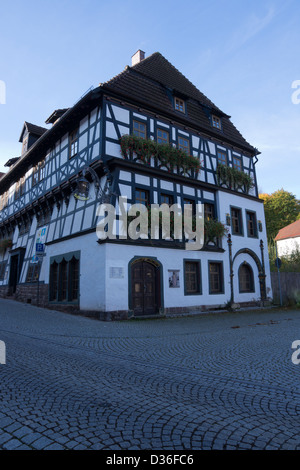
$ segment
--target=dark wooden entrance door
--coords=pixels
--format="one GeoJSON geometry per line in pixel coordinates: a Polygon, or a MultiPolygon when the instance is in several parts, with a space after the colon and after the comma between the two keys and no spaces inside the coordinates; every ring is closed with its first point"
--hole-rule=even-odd
{"type": "Polygon", "coordinates": [[[10,268],[9,284],[10,290],[10,294],[14,294],[16,292],[16,288],[19,281],[20,276],[24,257],[25,251],[25,249],[21,248],[18,251],[11,255],[10,268]]]}
{"type": "Polygon", "coordinates": [[[19,256],[17,255],[15,255],[11,257],[10,270],[9,287],[10,286],[12,295],[14,293],[15,293],[18,280],[18,266],[19,256]]]}
{"type": "Polygon", "coordinates": [[[157,268],[152,264],[146,261],[142,260],[133,264],[131,269],[132,291],[132,308],[135,315],[153,315],[157,313],[157,273],[157,268]]]}

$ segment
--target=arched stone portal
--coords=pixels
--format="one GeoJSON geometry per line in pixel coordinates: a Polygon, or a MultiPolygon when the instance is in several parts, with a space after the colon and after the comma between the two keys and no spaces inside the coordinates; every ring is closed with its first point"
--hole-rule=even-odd
{"type": "Polygon", "coordinates": [[[252,257],[255,262],[258,269],[258,275],[260,288],[260,292],[261,300],[265,300],[266,298],[266,285],[265,280],[266,276],[265,274],[264,263],[261,262],[259,258],[255,252],[248,248],[243,248],[245,249],[240,249],[235,255],[232,260],[233,266],[236,259],[240,254],[247,254],[252,257]]]}

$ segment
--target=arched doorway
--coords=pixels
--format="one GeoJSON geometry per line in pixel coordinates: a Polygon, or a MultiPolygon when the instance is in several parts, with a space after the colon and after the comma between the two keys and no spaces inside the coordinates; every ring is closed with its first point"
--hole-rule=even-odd
{"type": "Polygon", "coordinates": [[[250,249],[246,248],[242,249],[240,249],[235,255],[233,258],[233,266],[234,264],[236,259],[239,255],[244,254],[249,255],[254,261],[257,267],[258,271],[258,277],[259,281],[260,291],[261,300],[265,300],[266,298],[266,284],[265,280],[266,276],[263,262],[261,262],[256,253],[250,249]]]}
{"type": "Polygon", "coordinates": [[[147,258],[136,258],[130,264],[130,278],[129,301],[129,307],[135,316],[148,316],[155,315],[158,313],[161,306],[161,275],[160,264],[155,259],[147,258]]]}
{"type": "Polygon", "coordinates": [[[239,291],[241,293],[251,293],[255,292],[254,281],[253,271],[251,267],[247,262],[243,262],[240,266],[238,271],[239,291]]]}

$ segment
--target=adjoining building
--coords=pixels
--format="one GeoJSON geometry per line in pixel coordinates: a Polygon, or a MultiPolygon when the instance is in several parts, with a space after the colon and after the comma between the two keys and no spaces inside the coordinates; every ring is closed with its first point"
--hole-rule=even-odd
{"type": "Polygon", "coordinates": [[[294,222],[279,230],[278,234],[275,238],[275,242],[277,243],[278,256],[287,257],[295,253],[300,251],[300,219],[294,222]]]}
{"type": "Polygon", "coordinates": [[[1,177],[0,226],[2,258],[0,262],[0,295],[58,309],[97,315],[100,319],[124,319],[132,317],[161,315],[218,308],[235,303],[246,305],[262,304],[272,296],[263,203],[258,197],[255,166],[260,152],[247,142],[225,114],[158,52],[146,57],[141,50],[132,57],[132,64],[117,76],[86,93],[73,107],[55,110],[45,123],[52,126],[47,129],[25,122],[21,135],[22,155],[8,161],[9,171],[1,177]],[[120,236],[120,210],[118,203],[120,196],[127,198],[128,204],[189,205],[193,211],[200,203],[204,207],[205,225],[204,247],[200,250],[187,250],[184,239],[125,239],[120,236]],[[96,230],[99,219],[98,206],[105,202],[116,207],[115,238],[99,239],[96,230]]]}

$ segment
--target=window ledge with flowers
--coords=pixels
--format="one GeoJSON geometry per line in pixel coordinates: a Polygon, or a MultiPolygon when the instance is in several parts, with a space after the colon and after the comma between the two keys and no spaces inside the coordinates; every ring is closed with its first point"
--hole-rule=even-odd
{"type": "Polygon", "coordinates": [[[232,189],[237,191],[241,189],[244,193],[248,194],[250,190],[254,185],[253,181],[251,176],[233,167],[228,166],[223,164],[219,164],[216,169],[217,183],[220,187],[221,186],[225,185],[228,189],[232,189]]]}
{"type": "Polygon", "coordinates": [[[176,148],[168,144],[160,144],[152,140],[140,138],[134,135],[123,135],[120,140],[121,152],[124,159],[134,161],[140,163],[170,172],[173,172],[183,176],[188,176],[196,179],[201,168],[200,162],[198,158],[187,154],[185,151],[176,148]]]}

